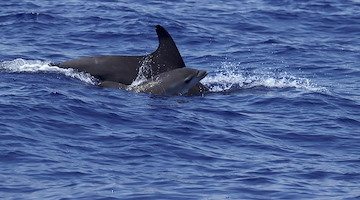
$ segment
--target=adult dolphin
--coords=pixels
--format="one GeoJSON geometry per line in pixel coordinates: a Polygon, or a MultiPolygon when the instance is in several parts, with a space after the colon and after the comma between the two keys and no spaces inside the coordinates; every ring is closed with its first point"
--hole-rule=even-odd
{"type": "MultiPolygon", "coordinates": [[[[159,41],[159,46],[153,53],[146,55],[138,56],[106,55],[86,57],[70,60],[53,65],[63,68],[74,68],[81,72],[86,72],[97,78],[101,82],[108,81],[113,82],[117,82],[121,84],[129,85],[140,75],[148,79],[158,74],[180,68],[186,67],[175,43],[169,33],[161,26],[157,24],[156,29],[159,41]]],[[[200,83],[198,83],[187,92],[190,94],[197,94],[209,91],[206,87],[200,83]]]]}
{"type": "Polygon", "coordinates": [[[145,93],[155,95],[163,95],[167,96],[187,94],[189,89],[195,86],[202,79],[207,75],[207,72],[190,68],[180,68],[161,73],[150,78],[138,84],[126,85],[117,82],[107,81],[100,83],[100,87],[106,87],[120,89],[124,89],[129,91],[145,93]]]}

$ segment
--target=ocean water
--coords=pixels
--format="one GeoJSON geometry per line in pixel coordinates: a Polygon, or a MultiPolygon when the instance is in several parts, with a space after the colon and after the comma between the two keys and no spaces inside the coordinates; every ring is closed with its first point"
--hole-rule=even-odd
{"type": "Polygon", "coordinates": [[[112,0],[71,0],[67,1],[9,0],[0,2],[0,200],[41,199],[65,200],[164,199],[340,199],[353,200],[360,198],[360,0],[284,0],[204,1],[180,0],[171,2],[154,0],[132,2],[112,0]],[[96,81],[91,75],[49,66],[50,61],[54,63],[85,56],[104,55],[142,55],[154,51],[158,44],[155,27],[158,23],[164,26],[173,37],[188,67],[205,70],[210,74],[201,82],[210,88],[211,92],[200,96],[183,96],[163,97],[120,90],[99,88],[96,81]]]}

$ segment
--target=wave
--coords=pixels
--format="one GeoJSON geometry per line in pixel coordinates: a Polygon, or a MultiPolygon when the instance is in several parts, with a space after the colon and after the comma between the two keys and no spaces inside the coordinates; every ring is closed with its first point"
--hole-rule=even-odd
{"type": "Polygon", "coordinates": [[[6,61],[0,62],[0,72],[19,73],[55,73],[62,74],[69,77],[78,79],[86,83],[88,83],[94,85],[98,84],[97,79],[90,75],[90,74],[82,72],[79,72],[71,68],[67,69],[60,68],[56,66],[52,66],[49,61],[32,60],[16,59],[11,61],[6,61]]]}
{"type": "Polygon", "coordinates": [[[287,72],[262,71],[254,72],[239,69],[239,63],[223,62],[221,67],[211,76],[209,76],[202,80],[202,83],[209,87],[211,92],[218,92],[231,91],[239,89],[246,89],[258,87],[275,88],[290,88],[303,89],[307,91],[315,92],[319,93],[328,94],[329,92],[327,88],[318,85],[314,83],[308,78],[300,78],[292,75],[287,72]]]}

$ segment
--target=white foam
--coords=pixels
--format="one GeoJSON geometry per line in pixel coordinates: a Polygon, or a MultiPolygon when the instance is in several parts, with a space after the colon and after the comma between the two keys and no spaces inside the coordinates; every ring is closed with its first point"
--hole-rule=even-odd
{"type": "Polygon", "coordinates": [[[56,66],[52,66],[51,67],[50,62],[41,61],[37,60],[32,60],[16,59],[12,61],[6,61],[0,62],[0,70],[4,70],[3,71],[15,73],[16,72],[20,73],[24,72],[29,73],[57,73],[62,74],[69,77],[75,78],[87,83],[95,85],[97,82],[95,78],[89,74],[88,73],[78,72],[76,70],[72,69],[71,68],[67,69],[60,68],[56,66]]]}
{"type": "Polygon", "coordinates": [[[149,56],[146,56],[142,62],[140,67],[139,70],[138,74],[136,78],[132,83],[130,86],[136,86],[145,81],[146,81],[148,76],[152,74],[152,69],[149,64],[152,60],[152,58],[149,54],[149,56]]]}
{"type": "Polygon", "coordinates": [[[205,85],[210,88],[210,91],[215,92],[227,91],[233,89],[239,89],[244,88],[244,89],[256,87],[277,88],[293,88],[302,89],[313,92],[328,93],[328,90],[324,87],[319,86],[307,78],[302,78],[291,75],[286,72],[276,72],[263,70],[259,71],[245,71],[240,68],[239,63],[234,63],[224,62],[220,68],[216,70],[214,75],[204,78],[201,82],[205,85]]]}

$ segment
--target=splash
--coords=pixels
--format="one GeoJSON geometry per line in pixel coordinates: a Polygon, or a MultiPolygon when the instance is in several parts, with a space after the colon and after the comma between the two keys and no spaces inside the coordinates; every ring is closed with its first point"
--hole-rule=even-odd
{"type": "Polygon", "coordinates": [[[202,80],[203,84],[210,88],[210,91],[215,92],[219,92],[228,91],[236,89],[247,89],[256,87],[277,88],[292,88],[301,89],[313,92],[324,93],[328,93],[328,90],[324,87],[318,86],[317,84],[313,83],[309,79],[296,77],[292,75],[287,72],[281,71],[247,71],[240,68],[239,63],[234,63],[224,62],[220,68],[216,70],[214,75],[209,76],[202,80]]]}
{"type": "Polygon", "coordinates": [[[69,77],[78,79],[84,82],[95,85],[97,84],[97,80],[94,77],[87,73],[79,72],[71,68],[67,69],[60,68],[56,66],[52,66],[51,67],[50,62],[41,61],[37,60],[32,60],[16,59],[12,61],[6,61],[0,62],[0,71],[2,71],[14,73],[57,73],[62,74],[69,77]]]}
{"type": "Polygon", "coordinates": [[[152,69],[149,64],[150,63],[152,62],[152,57],[153,56],[149,55],[145,57],[141,64],[141,65],[139,69],[138,75],[134,81],[132,82],[131,86],[136,86],[148,79],[147,77],[150,77],[153,72],[152,73],[152,69]]]}

